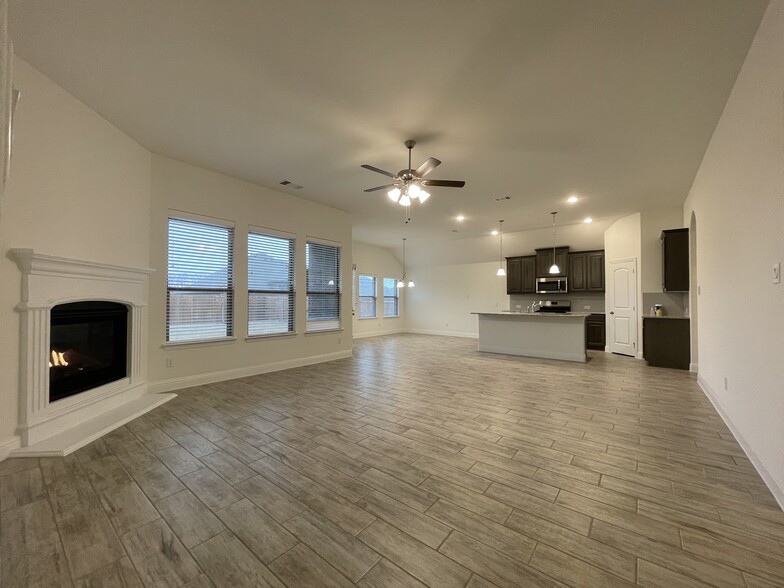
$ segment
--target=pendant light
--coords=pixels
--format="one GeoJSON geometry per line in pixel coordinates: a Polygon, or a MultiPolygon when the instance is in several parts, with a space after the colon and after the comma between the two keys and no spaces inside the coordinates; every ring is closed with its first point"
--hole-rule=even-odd
{"type": "Polygon", "coordinates": [[[405,266],[406,268],[405,261],[406,257],[405,253],[406,249],[405,246],[406,242],[406,238],[402,238],[403,246],[402,260],[403,262],[403,275],[401,279],[397,283],[397,288],[401,288],[406,287],[413,288],[415,285],[413,281],[407,280],[405,266]]]}
{"type": "Polygon", "coordinates": [[[506,273],[503,267],[503,250],[502,237],[503,239],[502,226],[503,220],[499,220],[499,247],[500,255],[499,264],[499,268],[496,275],[500,277],[506,276],[506,273]]]}
{"type": "Polygon", "coordinates": [[[556,223],[555,216],[558,212],[551,212],[553,223],[553,263],[549,270],[549,274],[560,274],[561,271],[556,262],[556,223]]]}

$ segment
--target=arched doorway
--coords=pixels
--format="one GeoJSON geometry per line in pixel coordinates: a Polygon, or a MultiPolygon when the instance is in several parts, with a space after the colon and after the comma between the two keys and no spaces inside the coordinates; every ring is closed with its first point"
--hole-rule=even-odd
{"type": "Polygon", "coordinates": [[[692,210],[690,221],[689,230],[689,272],[690,278],[689,301],[690,323],[691,349],[690,371],[698,373],[698,314],[699,288],[697,258],[697,223],[695,214],[692,210]]]}

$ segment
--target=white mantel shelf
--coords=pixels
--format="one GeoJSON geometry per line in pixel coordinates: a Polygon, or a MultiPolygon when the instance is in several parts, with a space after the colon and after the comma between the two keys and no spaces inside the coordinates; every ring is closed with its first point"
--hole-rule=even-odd
{"type": "Polygon", "coordinates": [[[534,313],[512,312],[475,312],[479,323],[478,350],[483,352],[580,362],[587,362],[585,341],[585,320],[589,313],[534,313]]]}
{"type": "Polygon", "coordinates": [[[64,455],[172,398],[175,394],[147,395],[146,366],[146,314],[149,275],[155,270],[144,268],[136,268],[42,254],[30,249],[11,249],[9,255],[16,263],[22,274],[21,300],[16,309],[20,314],[20,364],[18,432],[22,447],[10,455],[15,456],[64,455]],[[129,312],[128,370],[125,378],[55,402],[49,402],[49,383],[50,311],[55,305],[85,300],[111,301],[127,305],[129,312]]]}

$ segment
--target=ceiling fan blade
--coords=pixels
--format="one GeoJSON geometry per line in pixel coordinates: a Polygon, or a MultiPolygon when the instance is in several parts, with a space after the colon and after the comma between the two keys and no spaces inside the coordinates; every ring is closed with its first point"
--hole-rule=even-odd
{"type": "Polygon", "coordinates": [[[417,177],[422,178],[428,174],[439,165],[443,162],[435,158],[430,157],[415,171],[414,175],[417,177]]]}
{"type": "Polygon", "coordinates": [[[444,187],[452,187],[461,188],[465,185],[465,181],[443,180],[426,179],[422,181],[423,186],[444,187]]]}
{"type": "Polygon", "coordinates": [[[393,178],[397,177],[395,175],[389,172],[373,166],[366,164],[362,164],[361,167],[368,170],[373,171],[393,178]]]}
{"type": "Polygon", "coordinates": [[[392,188],[396,186],[396,184],[388,184],[386,185],[379,186],[372,188],[363,190],[365,191],[363,192],[372,192],[389,188],[392,188]]]}

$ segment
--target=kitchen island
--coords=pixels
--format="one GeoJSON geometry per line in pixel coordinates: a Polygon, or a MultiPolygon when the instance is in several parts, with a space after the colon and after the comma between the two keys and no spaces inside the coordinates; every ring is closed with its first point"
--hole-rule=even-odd
{"type": "Polygon", "coordinates": [[[479,326],[478,351],[486,352],[580,362],[586,362],[585,320],[589,313],[499,312],[476,312],[479,326]]]}

